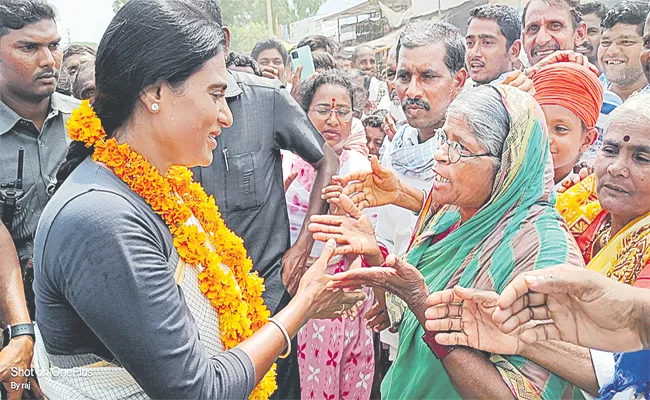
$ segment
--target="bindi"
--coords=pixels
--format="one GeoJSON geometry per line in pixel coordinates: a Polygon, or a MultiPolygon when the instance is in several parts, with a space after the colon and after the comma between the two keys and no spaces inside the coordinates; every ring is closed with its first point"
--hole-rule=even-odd
{"type": "Polygon", "coordinates": [[[630,141],[630,137],[629,135],[625,135],[623,139],[625,141],[623,142],[628,142],[630,141]]]}
{"type": "Polygon", "coordinates": [[[334,108],[336,104],[336,98],[332,98],[331,101],[332,102],[331,107],[334,108]]]}

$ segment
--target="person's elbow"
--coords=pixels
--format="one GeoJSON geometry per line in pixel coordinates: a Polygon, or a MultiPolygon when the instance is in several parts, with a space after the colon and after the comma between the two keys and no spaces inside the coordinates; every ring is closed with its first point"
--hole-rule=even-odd
{"type": "Polygon", "coordinates": [[[337,156],[333,149],[326,143],[324,143],[322,148],[323,152],[323,157],[317,162],[311,165],[319,172],[326,174],[330,176],[336,174],[339,168],[339,161],[337,156]]]}

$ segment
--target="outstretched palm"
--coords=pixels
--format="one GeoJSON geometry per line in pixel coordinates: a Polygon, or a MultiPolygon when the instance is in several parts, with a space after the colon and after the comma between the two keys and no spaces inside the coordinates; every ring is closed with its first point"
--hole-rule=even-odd
{"type": "Polygon", "coordinates": [[[354,204],[350,198],[345,195],[341,195],[339,199],[339,207],[343,215],[319,215],[311,217],[311,222],[308,227],[309,231],[312,232],[314,239],[318,241],[326,241],[330,239],[335,239],[338,245],[336,250],[336,254],[355,254],[369,256],[374,256],[380,254],[379,248],[374,235],[374,229],[368,217],[354,204]]]}
{"type": "Polygon", "coordinates": [[[386,265],[381,267],[371,267],[358,269],[337,274],[332,277],[331,288],[352,289],[367,286],[384,290],[393,293],[402,299],[413,309],[424,305],[428,291],[422,274],[416,267],[398,258],[394,255],[389,255],[386,259],[386,265]]]}
{"type": "Polygon", "coordinates": [[[335,180],[344,187],[343,194],[348,195],[357,206],[361,209],[380,206],[394,203],[398,199],[399,185],[399,180],[393,171],[383,168],[380,164],[376,156],[372,156],[371,161],[372,171],[360,171],[354,172],[344,177],[337,177],[335,180]]]}
{"type": "Polygon", "coordinates": [[[441,332],[434,337],[438,343],[445,345],[458,345],[467,346],[494,354],[518,354],[524,344],[519,339],[517,334],[519,330],[510,334],[503,333],[492,319],[499,297],[497,293],[472,289],[455,288],[445,290],[431,294],[427,300],[428,308],[425,314],[427,320],[425,326],[428,331],[441,332]]]}
{"type": "Polygon", "coordinates": [[[642,321],[638,314],[642,311],[635,307],[633,288],[593,271],[570,266],[561,266],[523,274],[517,277],[503,291],[493,318],[504,332],[517,330],[531,319],[545,321],[529,329],[522,329],[520,335],[521,340],[528,344],[543,340],[562,340],[585,347],[613,351],[630,351],[643,349],[643,337],[639,334],[642,330],[634,321],[642,321]]]}

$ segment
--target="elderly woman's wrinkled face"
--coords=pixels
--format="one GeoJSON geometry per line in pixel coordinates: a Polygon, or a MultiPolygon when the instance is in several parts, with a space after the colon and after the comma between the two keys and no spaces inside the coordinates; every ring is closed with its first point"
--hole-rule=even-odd
{"type": "Polygon", "coordinates": [[[596,159],[597,193],[602,207],[613,215],[626,221],[630,221],[650,211],[650,121],[638,113],[626,110],[624,117],[618,114],[608,127],[605,134],[603,145],[596,159]]]}
{"type": "MultiPolygon", "coordinates": [[[[471,157],[461,157],[457,163],[451,163],[449,156],[449,145],[443,143],[437,150],[434,155],[436,163],[434,167],[433,198],[437,203],[459,206],[464,220],[470,217],[484,205],[490,197],[495,177],[495,168],[493,162],[489,156],[471,157]]],[[[464,154],[471,154],[475,155],[488,153],[488,149],[480,143],[462,115],[452,113],[448,115],[443,129],[447,137],[448,142],[457,142],[464,154]]]]}

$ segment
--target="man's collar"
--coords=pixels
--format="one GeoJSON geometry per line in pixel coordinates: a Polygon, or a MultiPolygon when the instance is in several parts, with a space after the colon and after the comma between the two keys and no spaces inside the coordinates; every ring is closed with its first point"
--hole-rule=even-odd
{"type": "MultiPolygon", "coordinates": [[[[56,92],[50,97],[50,103],[48,109],[48,114],[47,118],[58,114],[59,113],[70,114],[80,103],[80,101],[68,96],[63,95],[56,92]]],[[[0,101],[0,136],[9,131],[23,118],[7,105],[3,102],[0,101]]]]}
{"type": "Polygon", "coordinates": [[[225,94],[226,98],[231,98],[236,97],[243,93],[243,92],[239,86],[238,82],[230,71],[228,71],[227,87],[226,92],[225,94]]]}
{"type": "Polygon", "coordinates": [[[4,103],[5,102],[0,101],[0,136],[12,129],[22,118],[12,109],[4,103]]]}

